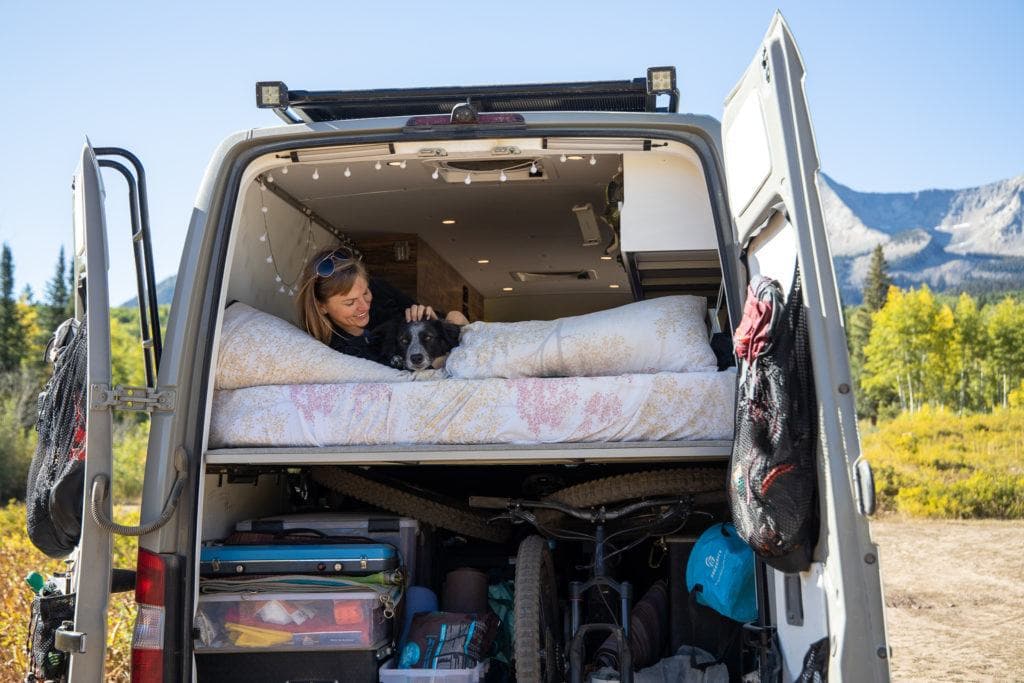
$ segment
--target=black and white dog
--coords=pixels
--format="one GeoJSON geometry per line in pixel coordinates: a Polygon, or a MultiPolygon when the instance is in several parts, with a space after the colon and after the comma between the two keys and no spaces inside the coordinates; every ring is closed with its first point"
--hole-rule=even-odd
{"type": "Polygon", "coordinates": [[[458,345],[461,328],[453,323],[437,319],[409,322],[396,319],[374,329],[370,334],[379,340],[380,348],[379,354],[380,362],[399,369],[415,371],[443,367],[444,361],[451,349],[458,345]]]}

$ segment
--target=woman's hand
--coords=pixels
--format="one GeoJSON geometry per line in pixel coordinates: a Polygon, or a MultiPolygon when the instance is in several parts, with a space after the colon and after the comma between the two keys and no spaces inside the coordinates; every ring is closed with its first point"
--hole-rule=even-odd
{"type": "Polygon", "coordinates": [[[411,322],[415,321],[437,319],[437,316],[434,310],[429,306],[418,304],[414,304],[406,309],[405,314],[405,318],[406,322],[411,322]]]}

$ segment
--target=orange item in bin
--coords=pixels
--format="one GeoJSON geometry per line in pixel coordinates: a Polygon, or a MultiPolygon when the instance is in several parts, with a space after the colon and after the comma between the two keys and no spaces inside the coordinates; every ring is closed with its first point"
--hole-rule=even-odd
{"type": "Polygon", "coordinates": [[[360,626],[366,624],[365,613],[365,602],[349,600],[334,600],[333,607],[334,620],[336,625],[343,626],[360,626]]]}

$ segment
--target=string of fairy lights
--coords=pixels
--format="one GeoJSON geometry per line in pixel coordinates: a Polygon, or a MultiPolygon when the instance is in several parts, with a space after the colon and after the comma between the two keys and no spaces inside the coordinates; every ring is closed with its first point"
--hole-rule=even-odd
{"type": "Polygon", "coordinates": [[[268,251],[266,261],[274,270],[278,294],[286,294],[290,297],[294,297],[305,265],[313,254],[319,250],[312,227],[312,218],[308,215],[302,215],[302,225],[298,228],[304,236],[305,242],[302,259],[299,266],[293,276],[287,277],[282,274],[278,266],[278,259],[275,255],[268,217],[269,210],[266,200],[266,186],[261,182],[259,184],[261,204],[260,210],[263,218],[264,231],[258,240],[266,243],[268,251]]]}
{"type": "MultiPolygon", "coordinates": [[[[302,222],[298,229],[304,240],[303,254],[300,264],[293,275],[283,274],[278,266],[279,260],[275,253],[268,216],[269,210],[266,200],[267,184],[275,182],[273,171],[269,171],[255,181],[259,187],[264,230],[258,240],[267,244],[267,254],[266,261],[273,269],[277,293],[291,297],[295,296],[304,267],[313,254],[321,248],[317,243],[313,228],[313,217],[308,213],[300,213],[302,222]]],[[[493,172],[498,171],[497,180],[502,183],[508,182],[510,173],[528,168],[530,175],[537,175],[541,169],[537,159],[519,161],[484,172],[477,172],[478,176],[485,173],[493,179],[493,172]]],[[[346,236],[328,228],[331,233],[345,246],[358,253],[355,244],[346,236]]],[[[466,185],[472,185],[474,171],[447,167],[448,172],[466,173],[462,182],[466,185]]],[[[585,157],[578,155],[567,155],[563,153],[558,159],[562,164],[570,160],[580,160],[585,157]]],[[[435,164],[431,176],[434,181],[439,179],[443,168],[442,164],[435,164]]],[[[403,169],[407,168],[407,160],[389,161],[387,165],[403,169]]],[[[320,178],[319,167],[314,164],[311,179],[317,182],[320,178]]],[[[350,165],[346,165],[342,175],[347,179],[354,176],[350,165]]],[[[378,158],[373,165],[375,172],[383,169],[384,164],[378,158]]],[[[283,166],[276,170],[282,175],[288,175],[289,166],[283,166]]],[[[594,155],[590,155],[589,163],[592,167],[598,162],[594,155]]]]}

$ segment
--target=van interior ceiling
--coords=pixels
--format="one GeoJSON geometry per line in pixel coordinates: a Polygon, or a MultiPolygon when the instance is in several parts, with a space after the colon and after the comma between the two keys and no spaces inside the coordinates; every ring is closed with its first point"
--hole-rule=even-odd
{"type": "Polygon", "coordinates": [[[633,140],[530,139],[388,144],[306,149],[268,155],[253,164],[243,186],[236,216],[226,301],[236,300],[294,322],[294,295],[303,265],[318,250],[351,240],[374,276],[382,277],[414,298],[444,310],[460,310],[472,320],[503,321],[557,318],[611,308],[635,300],[666,294],[703,294],[713,307],[722,281],[715,230],[701,163],[689,148],[681,144],[633,140]]]}

